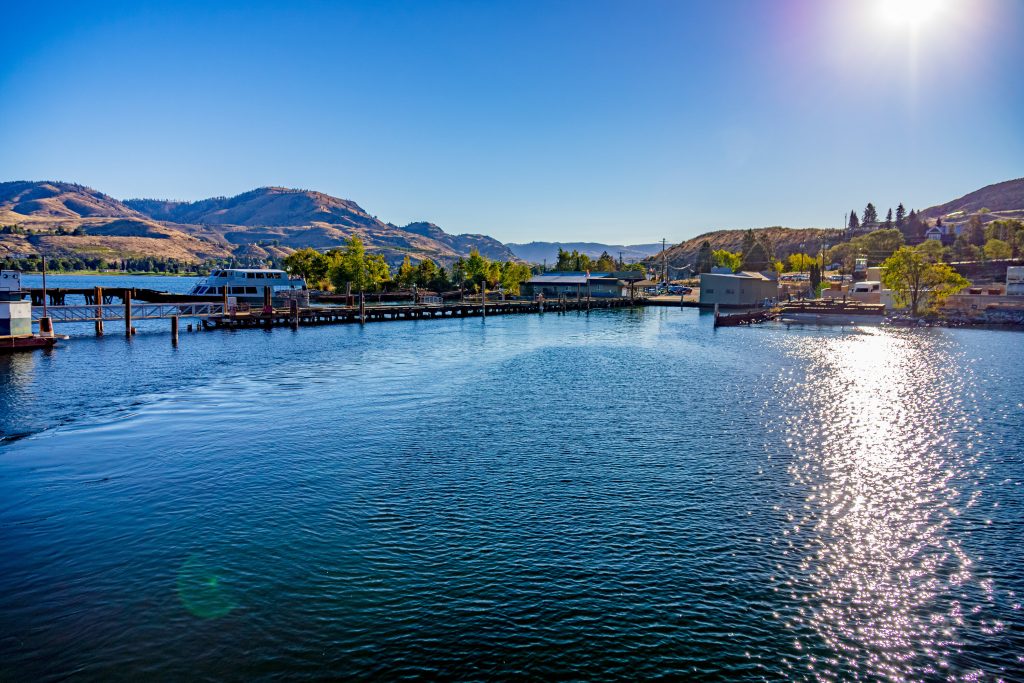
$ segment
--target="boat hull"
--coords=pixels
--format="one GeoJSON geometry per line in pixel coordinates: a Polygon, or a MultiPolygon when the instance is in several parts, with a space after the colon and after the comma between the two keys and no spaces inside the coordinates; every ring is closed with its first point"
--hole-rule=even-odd
{"type": "Polygon", "coordinates": [[[0,337],[0,354],[11,353],[22,351],[32,351],[38,349],[48,349],[53,347],[59,339],[56,337],[42,337],[34,335],[26,336],[0,337]]]}

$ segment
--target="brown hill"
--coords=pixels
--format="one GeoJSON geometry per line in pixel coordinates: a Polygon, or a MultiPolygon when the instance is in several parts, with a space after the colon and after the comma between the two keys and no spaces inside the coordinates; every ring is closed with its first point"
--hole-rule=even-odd
{"type": "MultiPolygon", "coordinates": [[[[754,237],[766,245],[770,255],[782,260],[792,253],[815,253],[839,240],[841,231],[833,229],[811,228],[795,229],[775,226],[757,229],[753,229],[754,237]]],[[[723,249],[734,252],[741,251],[746,230],[720,230],[703,234],[666,249],[669,264],[674,267],[694,264],[703,241],[709,242],[712,250],[723,249]]],[[[660,253],[647,260],[650,265],[657,267],[663,262],[660,253]]]]}
{"type": "Polygon", "coordinates": [[[141,199],[122,202],[84,186],[70,183],[17,181],[0,184],[0,225],[17,225],[38,233],[31,240],[0,234],[0,253],[37,253],[40,249],[59,248],[62,253],[74,253],[76,242],[84,253],[95,254],[97,249],[106,249],[111,257],[140,255],[173,257],[195,262],[211,256],[282,256],[304,247],[326,249],[343,245],[352,235],[360,235],[368,250],[382,254],[391,262],[399,262],[407,255],[416,261],[428,258],[447,264],[477,248],[488,257],[506,260],[516,258],[502,243],[484,235],[451,235],[431,223],[415,223],[403,228],[380,221],[354,202],[313,191],[273,187],[261,188],[232,197],[219,197],[193,202],[141,199]],[[60,239],[41,239],[42,234],[60,239]]]}
{"type": "Polygon", "coordinates": [[[933,219],[961,212],[966,216],[986,209],[991,213],[1000,213],[1007,212],[1018,213],[1024,209],[1024,178],[1019,178],[986,186],[959,198],[918,212],[924,218],[933,219]]]}
{"type": "Polygon", "coordinates": [[[85,186],[70,183],[16,181],[0,183],[0,222],[22,222],[26,219],[53,220],[98,217],[129,217],[142,218],[142,216],[119,201],[85,186]]]}

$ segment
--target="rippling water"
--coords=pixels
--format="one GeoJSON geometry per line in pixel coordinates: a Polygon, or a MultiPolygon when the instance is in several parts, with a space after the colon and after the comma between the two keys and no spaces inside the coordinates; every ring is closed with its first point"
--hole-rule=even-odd
{"type": "Polygon", "coordinates": [[[1020,680],[1024,671],[1021,609],[1024,343],[1019,333],[967,330],[905,330],[760,327],[717,330],[694,310],[645,310],[273,330],[184,334],[175,350],[164,330],[96,339],[84,334],[51,354],[0,357],[0,361],[0,680],[169,678],[356,677],[803,680],[1020,680]]]}

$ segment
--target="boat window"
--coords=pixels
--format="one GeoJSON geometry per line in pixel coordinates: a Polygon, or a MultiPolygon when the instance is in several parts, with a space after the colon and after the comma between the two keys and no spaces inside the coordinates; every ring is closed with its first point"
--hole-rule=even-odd
{"type": "Polygon", "coordinates": [[[255,278],[260,279],[264,279],[264,277],[265,277],[263,273],[255,273],[255,278]]]}
{"type": "Polygon", "coordinates": [[[254,286],[248,286],[243,289],[245,289],[245,293],[252,294],[258,293],[257,292],[257,288],[254,286]]]}

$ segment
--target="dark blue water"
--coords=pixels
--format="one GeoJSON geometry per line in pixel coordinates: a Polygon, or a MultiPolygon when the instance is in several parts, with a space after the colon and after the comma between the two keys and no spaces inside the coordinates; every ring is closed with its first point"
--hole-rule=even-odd
{"type": "Polygon", "coordinates": [[[175,349],[162,327],[132,338],[78,336],[52,353],[0,358],[0,680],[186,678],[704,678],[726,680],[1020,680],[1024,673],[1022,457],[1024,453],[1024,338],[1013,332],[759,327],[718,330],[694,310],[643,310],[289,329],[184,334],[175,349]]]}

